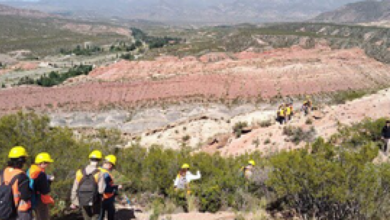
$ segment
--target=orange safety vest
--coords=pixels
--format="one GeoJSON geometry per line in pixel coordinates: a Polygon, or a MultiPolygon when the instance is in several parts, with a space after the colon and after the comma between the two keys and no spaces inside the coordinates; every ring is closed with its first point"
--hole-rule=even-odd
{"type": "MultiPolygon", "coordinates": [[[[41,173],[45,173],[45,170],[35,164],[31,166],[29,171],[30,177],[30,178],[35,180],[40,174],[41,173]]],[[[43,204],[54,204],[54,199],[49,195],[44,195],[37,191],[35,191],[35,194],[39,195],[43,204]]]]}
{"type": "MultiPolygon", "coordinates": [[[[111,186],[115,185],[114,184],[113,177],[109,171],[103,168],[99,168],[99,169],[103,174],[103,175],[107,173],[110,177],[111,178],[111,182],[108,184],[111,186]]],[[[104,200],[112,198],[115,194],[113,193],[106,193],[106,191],[103,195],[103,198],[104,200]]]]}
{"type": "MultiPolygon", "coordinates": [[[[19,185],[19,181],[17,180],[12,186],[13,195],[14,199],[15,206],[16,206],[18,211],[23,212],[29,211],[31,208],[31,201],[27,201],[21,200],[21,194],[18,187],[19,185]]],[[[21,174],[26,175],[25,172],[20,169],[13,168],[9,167],[8,167],[3,171],[4,181],[7,184],[9,184],[12,179],[16,176],[21,174]]]]}

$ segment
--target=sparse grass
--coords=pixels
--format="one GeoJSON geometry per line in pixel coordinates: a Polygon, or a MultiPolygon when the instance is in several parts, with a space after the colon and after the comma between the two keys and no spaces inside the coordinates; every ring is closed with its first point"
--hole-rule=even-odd
{"type": "Polygon", "coordinates": [[[316,133],[316,131],[314,127],[312,127],[308,130],[304,130],[301,128],[299,127],[287,126],[283,128],[283,135],[284,135],[288,136],[290,141],[297,145],[301,143],[303,141],[307,142],[311,142],[314,141],[316,133]]]}
{"type": "Polygon", "coordinates": [[[254,144],[256,148],[258,148],[260,144],[260,142],[259,138],[257,138],[253,140],[252,142],[253,146],[254,144]]]}
{"type": "Polygon", "coordinates": [[[368,94],[369,94],[373,93],[369,91],[365,91],[361,90],[362,91],[344,91],[336,93],[332,98],[332,104],[344,104],[348,101],[350,101],[361,98],[364,96],[368,94]]]}
{"type": "Polygon", "coordinates": [[[272,125],[272,121],[270,120],[266,120],[262,121],[259,123],[260,127],[265,128],[266,127],[270,127],[272,125]]]}
{"type": "Polygon", "coordinates": [[[305,124],[309,125],[313,124],[313,120],[311,118],[307,118],[305,122],[305,124]]]}
{"type": "MultiPolygon", "coordinates": [[[[85,42],[94,42],[94,44],[106,44],[114,41],[117,39],[124,39],[125,36],[114,34],[88,35],[74,32],[60,28],[67,23],[86,24],[82,22],[70,21],[61,19],[45,18],[28,18],[17,16],[0,15],[0,29],[2,30],[0,36],[0,52],[3,53],[16,50],[25,49],[33,51],[34,54],[43,55],[54,54],[59,52],[60,48],[73,48],[76,46],[85,42]]],[[[90,25],[100,25],[95,23],[87,23],[90,25]]]]}

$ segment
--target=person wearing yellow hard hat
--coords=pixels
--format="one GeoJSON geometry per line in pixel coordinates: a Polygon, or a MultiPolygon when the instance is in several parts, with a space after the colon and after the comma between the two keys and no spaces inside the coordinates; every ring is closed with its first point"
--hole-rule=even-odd
{"type": "Polygon", "coordinates": [[[174,185],[175,189],[183,190],[187,190],[188,193],[189,191],[189,183],[195,180],[201,179],[201,174],[199,170],[196,175],[192,174],[189,170],[190,169],[190,165],[186,163],[184,163],[181,167],[181,168],[175,180],[174,181],[174,185]]]}
{"type": "Polygon", "coordinates": [[[114,220],[115,218],[115,197],[117,194],[119,189],[123,188],[122,187],[121,185],[115,185],[114,183],[114,179],[111,173],[115,167],[116,165],[117,160],[116,156],[112,155],[109,155],[105,157],[102,168],[100,168],[101,172],[103,173],[103,177],[105,182],[105,186],[106,186],[104,191],[103,198],[101,213],[99,217],[99,220],[104,220],[105,218],[106,212],[107,214],[107,219],[110,220],[114,220]]]}
{"type": "Polygon", "coordinates": [[[54,204],[54,200],[49,194],[51,190],[50,187],[51,182],[54,180],[54,176],[50,176],[45,173],[45,171],[50,164],[54,162],[54,161],[48,153],[44,152],[37,155],[35,159],[35,163],[30,167],[27,173],[30,179],[30,187],[32,190],[32,205],[35,215],[36,220],[50,220],[49,204],[54,204]]]}
{"type": "Polygon", "coordinates": [[[105,182],[102,173],[99,168],[99,162],[101,162],[103,158],[103,153],[97,150],[95,150],[90,153],[89,158],[89,165],[84,168],[77,171],[71,194],[71,209],[75,209],[80,206],[82,213],[84,220],[98,220],[101,210],[102,198],[105,188],[105,182]]]}
{"type": "Polygon", "coordinates": [[[8,163],[7,167],[0,172],[0,187],[3,193],[6,192],[13,196],[12,197],[2,198],[0,205],[0,209],[1,219],[31,220],[32,220],[31,199],[31,190],[29,187],[29,179],[25,172],[22,170],[27,160],[28,155],[26,149],[21,146],[16,146],[11,149],[8,155],[8,163]],[[13,210],[9,212],[5,210],[13,210]]]}
{"type": "Polygon", "coordinates": [[[250,180],[253,174],[253,169],[256,165],[255,161],[253,160],[249,160],[247,165],[242,168],[243,176],[246,178],[244,179],[250,180]]]}

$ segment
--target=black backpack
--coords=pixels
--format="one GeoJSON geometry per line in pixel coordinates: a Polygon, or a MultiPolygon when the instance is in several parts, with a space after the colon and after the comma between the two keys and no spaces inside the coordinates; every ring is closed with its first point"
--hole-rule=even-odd
{"type": "Polygon", "coordinates": [[[12,187],[18,178],[19,175],[14,176],[9,183],[10,184],[5,184],[4,179],[4,174],[3,176],[4,171],[2,171],[0,175],[0,219],[7,220],[5,219],[10,219],[14,217],[16,217],[17,213],[16,206],[14,200],[13,192],[12,187]]]}
{"type": "Polygon", "coordinates": [[[98,185],[95,180],[94,175],[100,172],[100,171],[101,170],[97,169],[90,174],[87,175],[85,169],[83,169],[82,172],[83,176],[79,183],[78,192],[78,197],[80,206],[92,206],[98,201],[100,197],[98,191],[98,185]]]}

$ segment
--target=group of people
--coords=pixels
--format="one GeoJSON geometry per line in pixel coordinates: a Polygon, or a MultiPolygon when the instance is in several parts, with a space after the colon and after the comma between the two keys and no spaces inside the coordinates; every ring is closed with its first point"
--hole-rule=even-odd
{"type": "Polygon", "coordinates": [[[281,125],[286,123],[291,120],[294,114],[293,105],[293,103],[286,104],[284,103],[280,105],[277,112],[277,117],[276,119],[281,125]]]}
{"type": "MultiPolygon", "coordinates": [[[[55,179],[53,175],[48,175],[45,171],[54,161],[48,153],[44,152],[37,155],[34,162],[26,172],[23,169],[29,156],[25,148],[20,145],[11,149],[8,155],[8,162],[7,167],[0,172],[0,219],[5,220],[46,220],[50,219],[49,206],[55,203],[53,198],[49,195],[51,191],[50,186],[55,179]]],[[[77,170],[71,193],[71,204],[70,208],[74,210],[80,209],[85,220],[104,220],[106,216],[108,220],[115,220],[115,198],[122,186],[114,184],[114,178],[112,172],[116,165],[117,159],[114,155],[109,155],[104,158],[102,152],[95,150],[89,154],[89,163],[84,169],[77,170]]],[[[189,194],[191,193],[189,183],[195,180],[201,179],[201,174],[198,170],[195,176],[189,170],[191,166],[185,162],[182,166],[174,182],[175,189],[180,190],[185,190],[189,194]]],[[[255,165],[255,161],[251,160],[241,170],[243,175],[246,179],[250,179],[252,175],[252,170],[255,165]]]]}
{"type": "MultiPolygon", "coordinates": [[[[281,125],[284,124],[288,123],[292,118],[294,116],[294,112],[293,103],[291,102],[287,104],[285,103],[282,104],[278,107],[276,121],[280,123],[281,125]]],[[[312,100],[311,102],[310,96],[306,96],[306,100],[304,101],[302,105],[301,110],[305,115],[306,116],[309,114],[313,107],[312,104],[312,100]]]]}
{"type": "MultiPolygon", "coordinates": [[[[55,180],[54,176],[46,174],[45,170],[51,165],[54,161],[48,153],[44,152],[37,155],[33,165],[25,172],[23,168],[27,162],[28,154],[25,148],[20,145],[11,149],[8,155],[8,162],[7,167],[0,172],[0,219],[5,220],[50,220],[49,205],[54,204],[54,199],[49,195],[51,190],[50,185],[55,180]]],[[[114,220],[115,212],[115,197],[122,186],[114,184],[114,179],[111,172],[115,167],[117,159],[114,155],[108,155],[103,159],[103,154],[99,151],[93,151],[89,156],[89,165],[84,168],[77,171],[72,190],[71,199],[72,203],[71,208],[74,209],[80,208],[84,219],[89,220],[104,220],[106,213],[109,220],[114,220]],[[99,165],[100,161],[104,161],[101,167],[99,165]]]]}

